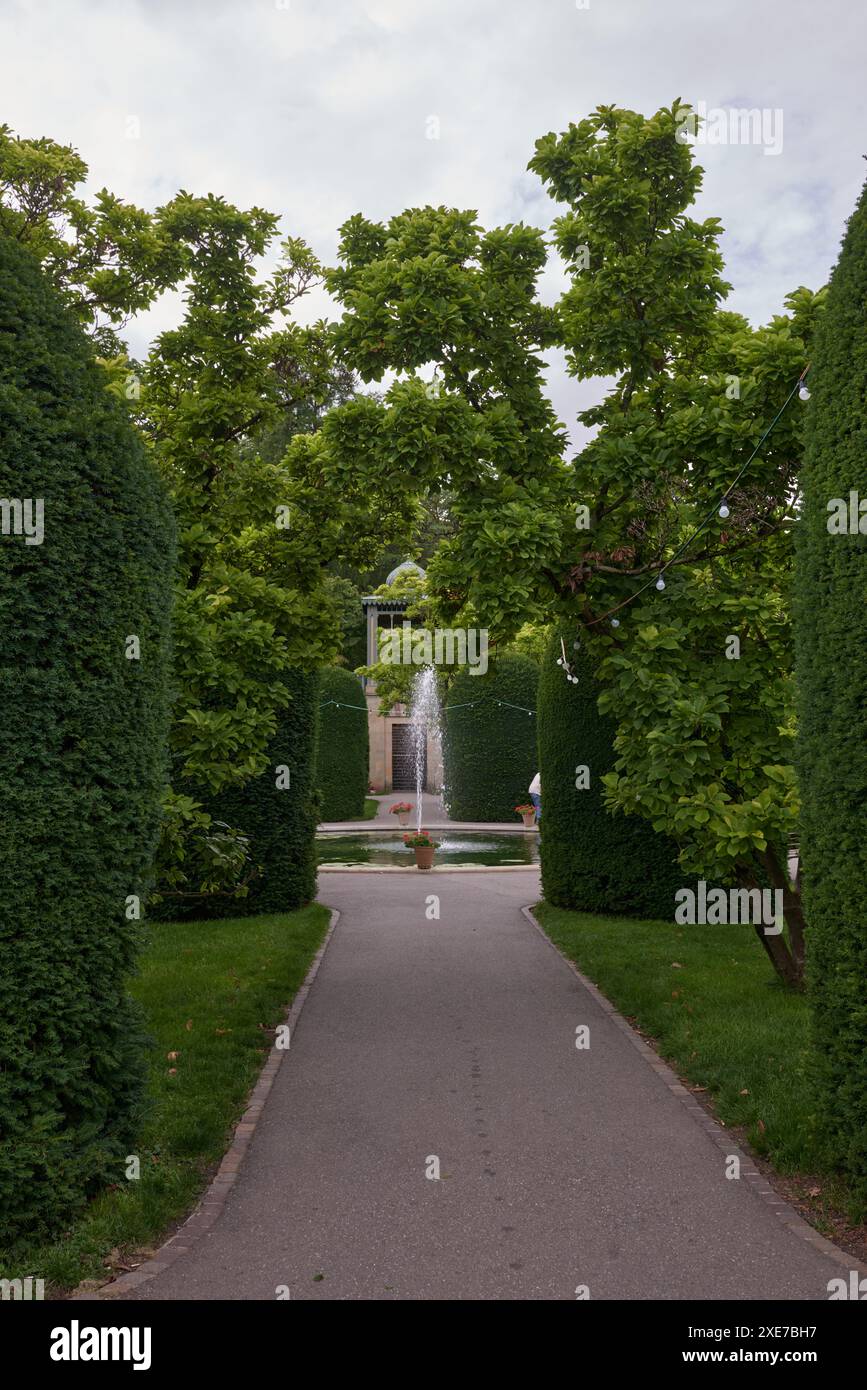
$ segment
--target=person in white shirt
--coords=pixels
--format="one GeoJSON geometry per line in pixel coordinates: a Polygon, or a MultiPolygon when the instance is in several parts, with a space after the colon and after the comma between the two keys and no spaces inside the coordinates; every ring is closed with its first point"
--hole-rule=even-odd
{"type": "Polygon", "coordinates": [[[541,783],[540,774],[537,772],[532,780],[528,790],[533,804],[535,808],[535,818],[538,823],[541,817],[541,783]]]}

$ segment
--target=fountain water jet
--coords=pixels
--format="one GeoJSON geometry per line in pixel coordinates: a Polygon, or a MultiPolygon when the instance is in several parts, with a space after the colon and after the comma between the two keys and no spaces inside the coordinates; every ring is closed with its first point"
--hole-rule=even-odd
{"type": "Polygon", "coordinates": [[[422,812],[427,746],[430,738],[438,752],[441,748],[441,716],[436,669],[432,666],[425,666],[414,676],[411,689],[410,710],[416,781],[417,831],[422,829],[422,812]]]}

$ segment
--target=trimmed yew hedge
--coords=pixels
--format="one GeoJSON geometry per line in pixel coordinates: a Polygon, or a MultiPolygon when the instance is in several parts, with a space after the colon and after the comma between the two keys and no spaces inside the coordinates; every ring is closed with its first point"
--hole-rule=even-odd
{"type": "MultiPolygon", "coordinates": [[[[850,221],[811,354],[802,516],[797,531],[795,603],[799,715],[798,766],[802,796],[802,869],[808,937],[807,980],[813,1008],[817,1105],[830,1160],[846,1173],[864,1205],[867,1201],[867,915],[864,904],[867,868],[867,533],[829,534],[829,502],[841,498],[848,512],[851,491],[864,503],[867,488],[867,188],[850,221]]],[[[867,514],[859,524],[867,531],[867,514]]]]}
{"type": "Polygon", "coordinates": [[[0,1242],[12,1248],[19,1239],[56,1235],[100,1184],[120,1178],[137,1129],[143,1085],[145,1042],[139,1016],[125,990],[140,945],[134,898],[144,902],[159,829],[169,715],[168,676],[175,528],[167,496],[121,404],[106,390],[106,379],[79,327],[25,249],[0,236],[0,498],[44,500],[44,540],[31,546],[17,534],[0,535],[0,702],[3,746],[0,769],[0,1242]],[[140,659],[128,659],[130,636],[139,641],[140,659]]]}
{"type": "Polygon", "coordinates": [[[539,671],[537,663],[522,655],[502,656],[484,675],[470,675],[466,668],[459,671],[451,683],[443,713],[443,746],[445,797],[450,817],[455,820],[519,823],[514,807],[529,800],[528,787],[537,770],[537,743],[536,718],[525,710],[535,711],[539,671]]]}
{"type": "Polygon", "coordinates": [[[542,804],[540,856],[544,897],[554,906],[593,913],[669,919],[673,916],[676,890],[689,883],[676,862],[677,846],[638,817],[609,814],[603,804],[601,778],[614,767],[614,722],[597,711],[599,689],[582,653],[573,651],[574,629],[565,627],[552,636],[540,676],[538,701],[540,770],[542,785],[542,804]],[[557,663],[562,635],[579,684],[570,683],[557,663]],[[590,769],[587,789],[576,789],[576,768],[583,765],[590,769]]]}
{"type": "Polygon", "coordinates": [[[345,668],[327,667],[320,672],[320,717],[317,762],[317,780],[320,796],[322,821],[335,821],[357,819],[363,816],[365,799],[369,783],[369,736],[367,711],[363,692],[358,678],[345,668]]]}

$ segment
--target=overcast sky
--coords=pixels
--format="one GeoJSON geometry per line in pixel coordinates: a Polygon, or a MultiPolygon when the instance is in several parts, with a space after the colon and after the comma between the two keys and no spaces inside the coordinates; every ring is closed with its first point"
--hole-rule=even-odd
{"type": "MultiPolygon", "coordinates": [[[[758,107],[769,111],[766,143],[705,145],[696,151],[707,172],[698,212],[722,218],[728,278],[735,288],[727,304],[759,323],[780,309],[785,292],[802,284],[818,288],[835,261],[843,228],[867,172],[867,4],[862,0],[326,0],[324,0],[0,0],[0,118],[24,136],[44,135],[75,146],[91,168],[91,183],[151,209],[182,188],[281,213],[284,233],[303,236],[326,262],[334,261],[338,225],[355,211],[381,220],[409,206],[440,203],[476,209],[485,226],[520,220],[546,228],[554,211],[535,176],[525,171],[536,138],[609,103],[649,113],[679,97],[709,109],[758,107]]],[[[596,385],[569,383],[555,360],[550,374],[552,398],[572,434],[575,410],[600,394],[596,385]]],[[[136,353],[178,314],[166,300],[133,326],[129,338],[136,353]]],[[[559,269],[552,265],[542,292],[549,301],[559,292],[559,269]]],[[[328,310],[321,298],[309,304],[305,318],[328,310]]]]}

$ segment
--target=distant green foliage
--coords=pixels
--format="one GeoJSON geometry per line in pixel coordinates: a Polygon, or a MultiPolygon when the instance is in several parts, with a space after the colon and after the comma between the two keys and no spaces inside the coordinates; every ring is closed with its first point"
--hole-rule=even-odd
{"type": "Polygon", "coordinates": [[[603,777],[614,765],[613,739],[617,727],[611,718],[600,714],[597,707],[599,690],[582,652],[573,651],[575,628],[569,624],[553,634],[540,677],[538,702],[540,771],[543,791],[540,847],[543,889],[547,901],[560,908],[666,919],[673,918],[675,890],[691,882],[677,863],[677,847],[640,817],[608,814],[603,803],[603,777]],[[561,653],[561,635],[579,684],[570,683],[556,661],[561,653]],[[576,788],[577,768],[588,768],[588,787],[576,788]]]}
{"type": "Polygon", "coordinates": [[[518,823],[515,806],[528,800],[528,787],[537,770],[536,717],[524,711],[535,710],[539,669],[536,663],[522,655],[503,657],[483,675],[471,675],[466,668],[458,672],[450,686],[443,716],[443,744],[446,797],[450,817],[455,820],[518,823]]]}
{"type": "Polygon", "coordinates": [[[369,783],[369,740],[367,711],[360,681],[346,669],[327,666],[320,674],[320,715],[316,778],[321,800],[321,820],[326,821],[357,819],[364,816],[366,795],[369,783]]]}
{"type": "Polygon", "coordinates": [[[0,767],[0,1190],[0,1246],[57,1232],[106,1178],[120,1179],[139,1116],[145,1050],[137,1013],[124,992],[139,946],[132,897],[144,900],[159,827],[159,803],[166,776],[169,639],[175,528],[164,490],[72,315],[42,276],[32,252],[0,234],[0,497],[44,499],[44,541],[29,546],[19,534],[0,536],[0,620],[3,636],[0,688],[4,744],[0,767]]]}
{"type": "Polygon", "coordinates": [[[797,535],[796,602],[797,671],[800,693],[798,763],[802,795],[802,865],[808,933],[808,981],[814,1010],[818,1103],[831,1158],[845,1170],[863,1199],[867,1202],[867,916],[863,907],[867,875],[867,650],[865,619],[867,591],[867,534],[829,534],[829,502],[836,497],[848,503],[851,490],[867,497],[867,190],[852,216],[829,290],[826,314],[817,334],[809,382],[808,435],[803,477],[803,512],[797,535]]]}

